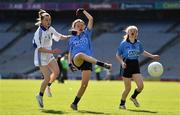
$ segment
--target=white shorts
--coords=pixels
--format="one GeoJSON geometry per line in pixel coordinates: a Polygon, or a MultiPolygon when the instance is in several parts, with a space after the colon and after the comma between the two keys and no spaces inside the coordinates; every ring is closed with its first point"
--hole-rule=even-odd
{"type": "Polygon", "coordinates": [[[45,66],[49,64],[53,59],[54,59],[56,58],[52,55],[54,54],[48,53],[38,52],[38,49],[36,49],[34,55],[34,65],[37,66],[45,66]]]}

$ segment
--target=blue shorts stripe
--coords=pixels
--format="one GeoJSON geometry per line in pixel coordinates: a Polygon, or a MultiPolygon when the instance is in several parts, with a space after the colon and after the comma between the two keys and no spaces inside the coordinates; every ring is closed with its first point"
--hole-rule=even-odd
{"type": "Polygon", "coordinates": [[[41,60],[41,52],[38,51],[38,65],[41,66],[42,65],[41,60]]]}

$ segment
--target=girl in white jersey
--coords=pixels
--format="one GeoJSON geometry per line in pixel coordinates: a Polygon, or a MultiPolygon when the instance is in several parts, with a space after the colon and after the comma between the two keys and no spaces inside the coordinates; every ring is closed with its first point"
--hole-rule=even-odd
{"type": "Polygon", "coordinates": [[[38,66],[43,75],[44,79],[41,85],[39,94],[36,97],[37,100],[40,107],[43,108],[43,95],[46,88],[47,86],[47,90],[48,96],[51,96],[50,87],[51,84],[56,78],[59,74],[59,68],[57,62],[54,57],[53,54],[59,54],[60,52],[60,50],[56,48],[57,49],[52,49],[52,41],[53,39],[56,41],[67,39],[70,37],[68,36],[66,36],[59,33],[51,26],[51,18],[50,14],[43,10],[40,10],[39,13],[38,23],[34,24],[39,26],[34,35],[33,42],[33,43],[36,48],[34,54],[34,62],[35,66],[38,66]]]}

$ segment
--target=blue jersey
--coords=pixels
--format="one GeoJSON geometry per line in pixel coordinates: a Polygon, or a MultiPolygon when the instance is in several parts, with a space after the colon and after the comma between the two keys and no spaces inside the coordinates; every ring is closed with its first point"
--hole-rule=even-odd
{"type": "Polygon", "coordinates": [[[134,59],[132,60],[137,59],[138,59],[139,55],[143,53],[144,51],[144,49],[140,41],[138,40],[135,41],[135,43],[132,43],[128,40],[123,40],[120,44],[118,48],[118,52],[117,50],[118,55],[123,57],[123,59],[134,59]]]}
{"type": "Polygon", "coordinates": [[[87,55],[92,56],[92,53],[91,40],[92,31],[87,28],[85,28],[85,30],[79,35],[75,35],[77,36],[72,35],[72,36],[69,40],[69,47],[72,58],[78,53],[82,52],[83,53],[87,55]]]}

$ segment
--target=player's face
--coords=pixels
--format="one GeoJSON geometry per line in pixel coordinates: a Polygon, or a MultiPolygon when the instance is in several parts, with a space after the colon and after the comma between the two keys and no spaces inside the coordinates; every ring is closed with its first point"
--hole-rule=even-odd
{"type": "Polygon", "coordinates": [[[138,34],[138,31],[135,29],[130,29],[128,32],[129,37],[132,38],[136,39],[138,34]]]}
{"type": "Polygon", "coordinates": [[[76,30],[80,32],[82,32],[84,29],[84,23],[80,22],[78,22],[75,24],[75,28],[74,26],[75,30],[76,30]]]}
{"type": "Polygon", "coordinates": [[[49,16],[44,16],[43,20],[41,22],[43,27],[44,26],[45,28],[49,28],[47,27],[51,26],[51,17],[49,16]]]}

